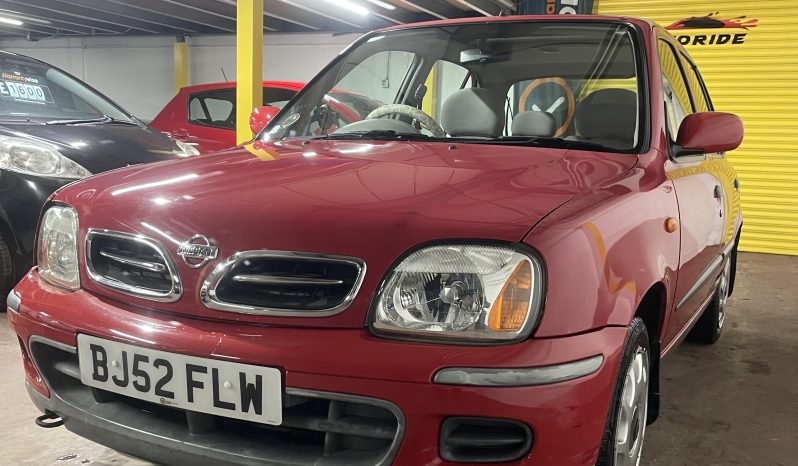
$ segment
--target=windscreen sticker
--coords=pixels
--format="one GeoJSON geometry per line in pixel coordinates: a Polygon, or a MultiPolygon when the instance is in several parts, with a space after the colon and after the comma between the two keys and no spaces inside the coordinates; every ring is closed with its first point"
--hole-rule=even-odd
{"type": "Polygon", "coordinates": [[[41,76],[24,73],[15,70],[7,71],[4,70],[0,72],[0,97],[4,100],[8,100],[32,103],[46,104],[55,102],[45,79],[41,76]]]}
{"type": "Polygon", "coordinates": [[[285,118],[282,123],[283,128],[284,127],[289,127],[295,123],[299,120],[301,116],[300,113],[293,113],[285,118]]]}

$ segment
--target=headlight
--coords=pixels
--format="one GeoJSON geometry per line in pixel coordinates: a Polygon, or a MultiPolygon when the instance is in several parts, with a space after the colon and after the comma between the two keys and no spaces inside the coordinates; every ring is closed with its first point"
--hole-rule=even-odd
{"type": "Polygon", "coordinates": [[[505,341],[521,339],[527,337],[539,318],[543,300],[543,273],[541,264],[534,256],[511,247],[482,245],[439,245],[424,248],[412,253],[399,263],[385,281],[374,309],[372,327],[376,332],[411,335],[423,338],[444,338],[467,341],[505,341]]]}
{"type": "Polygon", "coordinates": [[[81,179],[91,175],[88,170],[59,152],[52,146],[46,143],[26,138],[0,136],[0,169],[4,169],[30,175],[49,177],[81,179]]]}
{"type": "Polygon", "coordinates": [[[177,140],[173,140],[181,151],[176,154],[183,157],[195,156],[200,155],[199,151],[194,145],[177,140]]]}
{"type": "Polygon", "coordinates": [[[80,288],[77,239],[78,235],[78,220],[76,211],[72,208],[67,206],[52,206],[45,211],[40,223],[38,254],[38,268],[40,276],[46,281],[54,285],[71,290],[75,290],[80,288]]]}

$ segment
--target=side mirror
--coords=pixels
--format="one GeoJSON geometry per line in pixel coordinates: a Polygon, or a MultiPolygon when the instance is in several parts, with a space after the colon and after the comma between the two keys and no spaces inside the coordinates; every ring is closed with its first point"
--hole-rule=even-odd
{"type": "Polygon", "coordinates": [[[270,120],[276,116],[280,109],[272,106],[261,106],[253,109],[250,116],[249,125],[252,132],[256,135],[260,133],[266,126],[270,120]]]}
{"type": "Polygon", "coordinates": [[[742,120],[737,116],[732,114],[719,112],[702,112],[689,115],[681,122],[676,142],[677,148],[675,157],[690,155],[731,151],[739,147],[742,142],[744,134],[744,128],[742,120]]]}

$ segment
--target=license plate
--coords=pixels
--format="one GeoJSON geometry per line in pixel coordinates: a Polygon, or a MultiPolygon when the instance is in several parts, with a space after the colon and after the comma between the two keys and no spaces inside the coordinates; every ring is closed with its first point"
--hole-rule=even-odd
{"type": "Polygon", "coordinates": [[[272,425],[280,425],[282,421],[282,376],[278,369],[171,353],[115,342],[81,334],[78,338],[78,351],[81,379],[85,385],[151,402],[182,409],[272,425]]]}

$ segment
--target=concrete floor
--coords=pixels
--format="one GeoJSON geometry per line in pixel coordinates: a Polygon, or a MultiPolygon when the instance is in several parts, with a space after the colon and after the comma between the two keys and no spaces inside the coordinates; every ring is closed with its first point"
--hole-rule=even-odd
{"type": "MultiPolygon", "coordinates": [[[[708,347],[684,343],[663,362],[664,411],[660,419],[647,433],[643,464],[660,466],[703,465],[778,465],[798,465],[798,289],[798,257],[751,254],[742,254],[736,291],[731,301],[725,333],[716,345],[708,347]]],[[[3,442],[0,465],[45,465],[142,466],[150,464],[126,457],[70,433],[63,428],[45,430],[34,426],[33,419],[38,413],[28,399],[23,386],[23,375],[16,338],[7,326],[6,318],[3,313],[0,317],[0,365],[6,375],[0,379],[0,432],[3,442]]]]}

